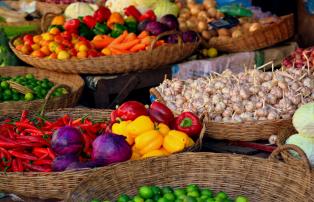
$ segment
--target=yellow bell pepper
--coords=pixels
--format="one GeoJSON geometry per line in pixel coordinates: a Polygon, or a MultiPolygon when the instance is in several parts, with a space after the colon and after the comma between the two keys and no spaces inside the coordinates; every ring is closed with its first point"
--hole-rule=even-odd
{"type": "Polygon", "coordinates": [[[168,126],[166,124],[162,123],[158,124],[158,128],[159,132],[164,136],[167,135],[170,130],[168,126]]]}
{"type": "Polygon", "coordinates": [[[132,151],[134,152],[132,152],[131,160],[137,160],[141,159],[141,155],[137,152],[132,151]]]}
{"type": "Polygon", "coordinates": [[[172,153],[169,153],[163,146],[160,150],[167,156],[171,154],[172,153]]]}
{"type": "Polygon", "coordinates": [[[143,155],[151,151],[156,150],[160,148],[163,142],[163,136],[159,133],[160,132],[155,130],[151,130],[146,132],[145,132],[135,138],[135,148],[139,150],[140,154],[143,155]]]}
{"type": "Polygon", "coordinates": [[[122,135],[126,137],[126,141],[130,144],[128,145],[133,145],[134,143],[134,138],[130,135],[128,134],[126,128],[127,130],[127,126],[132,122],[130,121],[121,121],[120,123],[116,123],[112,125],[112,131],[113,133],[118,135],[122,135]]]}
{"type": "Polygon", "coordinates": [[[194,146],[195,144],[194,140],[191,138],[189,136],[185,146],[186,148],[194,146]]]}
{"type": "Polygon", "coordinates": [[[157,157],[161,156],[165,156],[165,155],[164,151],[160,150],[153,150],[143,155],[142,158],[157,157]]]}
{"type": "Polygon", "coordinates": [[[51,24],[52,25],[64,25],[65,21],[65,17],[63,15],[59,15],[57,16],[56,16],[52,19],[51,24]]]}
{"type": "Polygon", "coordinates": [[[137,118],[129,124],[128,125],[126,129],[127,133],[132,137],[135,138],[139,135],[143,133],[154,129],[154,124],[151,119],[147,116],[141,116],[137,118]]]}
{"type": "Polygon", "coordinates": [[[170,130],[172,131],[169,131],[168,135],[167,135],[164,137],[163,146],[168,152],[173,153],[179,152],[183,150],[185,147],[187,143],[188,139],[188,135],[182,132],[174,130],[170,130]]]}

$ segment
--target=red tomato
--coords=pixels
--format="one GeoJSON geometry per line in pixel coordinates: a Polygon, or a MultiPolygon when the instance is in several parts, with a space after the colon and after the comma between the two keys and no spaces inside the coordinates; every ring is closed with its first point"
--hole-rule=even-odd
{"type": "Polygon", "coordinates": [[[97,51],[92,49],[93,50],[88,50],[88,57],[98,57],[98,52],[97,51]]]}
{"type": "Polygon", "coordinates": [[[62,33],[61,32],[61,36],[66,40],[70,41],[72,37],[71,34],[71,32],[66,31],[62,33]]]}
{"type": "Polygon", "coordinates": [[[73,49],[70,49],[70,55],[72,56],[76,56],[77,54],[77,52],[75,48],[71,48],[73,49]]]}
{"type": "Polygon", "coordinates": [[[23,37],[23,41],[26,42],[33,42],[33,36],[31,34],[27,34],[23,37]]]}

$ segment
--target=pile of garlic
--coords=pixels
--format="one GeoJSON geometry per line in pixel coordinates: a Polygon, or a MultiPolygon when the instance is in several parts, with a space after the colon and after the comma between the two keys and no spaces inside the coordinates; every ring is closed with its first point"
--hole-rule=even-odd
{"type": "Polygon", "coordinates": [[[297,108],[304,103],[314,101],[314,74],[313,70],[305,69],[296,69],[292,68],[285,71],[264,72],[257,70],[251,70],[238,74],[234,74],[228,70],[214,77],[200,78],[193,80],[191,79],[184,81],[176,79],[170,80],[166,80],[155,89],[161,94],[168,107],[172,109],[175,113],[180,113],[184,111],[191,111],[199,115],[206,115],[210,120],[218,122],[238,122],[260,120],[274,120],[291,118],[297,108]]]}

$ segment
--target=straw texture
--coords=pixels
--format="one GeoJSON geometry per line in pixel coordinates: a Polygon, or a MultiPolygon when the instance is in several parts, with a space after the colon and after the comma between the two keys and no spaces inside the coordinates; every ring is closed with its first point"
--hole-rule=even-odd
{"type": "Polygon", "coordinates": [[[237,38],[232,38],[224,40],[219,39],[219,37],[215,37],[209,40],[209,46],[225,52],[240,52],[251,51],[260,49],[272,46],[282,41],[286,40],[290,38],[294,35],[294,19],[293,14],[289,14],[291,15],[282,16],[279,22],[272,24],[253,33],[249,34],[245,34],[244,36],[237,38]]]}
{"type": "Polygon", "coordinates": [[[2,67],[1,69],[0,76],[11,76],[24,75],[30,73],[34,75],[38,79],[42,79],[47,78],[51,81],[57,85],[61,84],[69,89],[69,93],[60,97],[51,97],[52,89],[48,93],[45,99],[41,99],[30,101],[10,101],[0,102],[0,115],[5,115],[18,113],[22,110],[27,110],[37,112],[40,110],[44,103],[46,103],[45,110],[50,111],[60,108],[71,107],[75,106],[78,100],[82,93],[84,85],[84,81],[80,76],[72,74],[62,74],[40,69],[25,67],[2,67]]]}
{"type": "MultiPolygon", "coordinates": [[[[260,121],[251,121],[238,123],[220,122],[215,122],[209,120],[205,117],[204,121],[206,128],[205,136],[215,139],[221,140],[242,141],[246,141],[267,140],[272,135],[276,135],[280,131],[284,129],[293,127],[291,119],[270,120],[260,121]]],[[[160,93],[154,88],[150,88],[150,94],[154,96],[161,102],[166,104],[160,93]]]]}
{"type": "MultiPolygon", "coordinates": [[[[5,192],[12,193],[29,197],[36,197],[45,199],[50,198],[64,199],[68,193],[78,185],[81,181],[97,171],[106,170],[112,166],[106,166],[106,167],[91,169],[86,169],[78,171],[53,172],[49,173],[34,172],[16,173],[8,172],[10,173],[0,173],[0,190],[5,192]]],[[[66,109],[61,109],[54,112],[50,112],[46,113],[45,117],[49,120],[55,120],[66,114],[70,115],[74,119],[80,118],[83,116],[89,115],[87,117],[94,120],[104,120],[109,121],[112,110],[100,110],[96,109],[76,108],[68,108],[66,109]]],[[[196,151],[200,149],[202,141],[202,134],[194,146],[187,149],[186,151],[196,151]]],[[[18,113],[17,117],[21,116],[18,113]]],[[[8,117],[2,117],[3,119],[8,117]]]]}
{"type": "Polygon", "coordinates": [[[67,202],[85,201],[87,202],[94,198],[115,201],[120,194],[124,193],[132,195],[136,193],[137,188],[144,185],[151,185],[181,187],[190,184],[197,184],[203,187],[211,187],[217,194],[217,191],[224,191],[232,197],[239,195],[245,195],[249,197],[250,202],[272,202],[276,201],[295,202],[303,202],[314,201],[313,187],[311,169],[302,150],[292,146],[276,149],[268,160],[254,157],[228,154],[204,153],[184,153],[163,158],[159,158],[149,159],[141,161],[127,162],[98,171],[87,180],[83,181],[67,198],[67,202]],[[282,162],[278,162],[277,157],[279,153],[288,149],[295,149],[303,159],[302,166],[291,167],[291,165],[282,162]]]}
{"type": "Polygon", "coordinates": [[[92,58],[82,59],[76,59],[64,60],[40,58],[36,58],[29,55],[26,55],[15,49],[12,43],[14,39],[9,44],[11,48],[18,58],[27,63],[35,67],[46,69],[57,72],[69,73],[90,74],[106,74],[125,73],[134,71],[138,71],[161,68],[165,65],[174,63],[182,60],[188,57],[195,51],[199,44],[199,42],[194,43],[174,44],[168,44],[152,49],[154,50],[141,51],[136,53],[130,54],[126,54],[110,56],[105,56],[92,58]]]}

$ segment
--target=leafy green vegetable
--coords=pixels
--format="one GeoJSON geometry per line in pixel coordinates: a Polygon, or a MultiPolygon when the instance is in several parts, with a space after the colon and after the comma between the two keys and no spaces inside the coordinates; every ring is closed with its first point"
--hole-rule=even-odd
{"type": "Polygon", "coordinates": [[[160,0],[156,6],[154,10],[154,12],[156,15],[158,20],[165,15],[170,14],[175,15],[173,16],[178,16],[179,12],[179,8],[177,4],[174,3],[169,0],[160,0]]]}
{"type": "Polygon", "coordinates": [[[310,137],[314,137],[314,103],[309,103],[304,105],[303,105],[299,108],[296,111],[293,116],[293,125],[298,132],[300,134],[310,137]]]}
{"type": "Polygon", "coordinates": [[[8,45],[8,42],[9,40],[5,34],[3,30],[3,29],[0,28],[0,66],[14,66],[18,64],[18,60],[16,56],[11,51],[8,45]]]}

